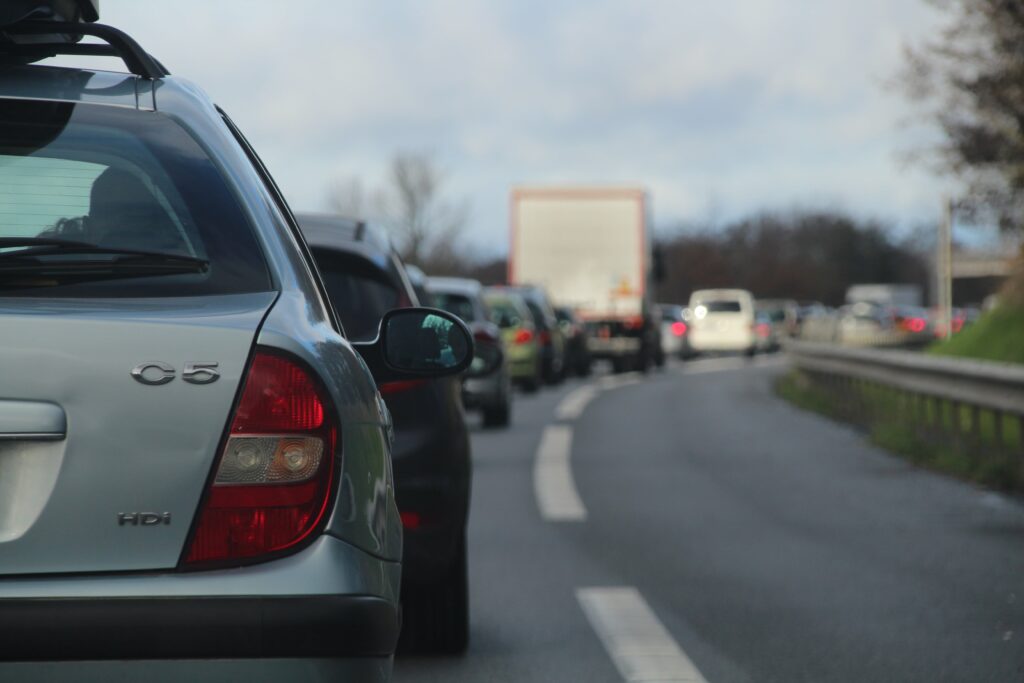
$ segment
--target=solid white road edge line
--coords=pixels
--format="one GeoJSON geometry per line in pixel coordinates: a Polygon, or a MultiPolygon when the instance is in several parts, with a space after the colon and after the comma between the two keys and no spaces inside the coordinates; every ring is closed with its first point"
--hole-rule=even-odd
{"type": "Polygon", "coordinates": [[[646,681],[698,683],[707,683],[705,679],[658,619],[635,587],[587,587],[576,589],[576,595],[583,611],[624,679],[630,682],[646,681]]]}
{"type": "Polygon", "coordinates": [[[587,514],[573,481],[570,464],[570,457],[572,441],[572,428],[566,425],[548,425],[544,431],[534,460],[533,479],[535,496],[541,516],[545,521],[585,521],[587,514]]]}

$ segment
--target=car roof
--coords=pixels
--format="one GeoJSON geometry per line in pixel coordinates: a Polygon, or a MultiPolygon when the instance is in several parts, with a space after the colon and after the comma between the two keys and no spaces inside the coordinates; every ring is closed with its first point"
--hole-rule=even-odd
{"type": "Polygon", "coordinates": [[[309,246],[315,249],[327,249],[359,254],[376,261],[383,257],[388,257],[394,252],[391,243],[379,231],[362,221],[338,215],[304,212],[299,212],[294,215],[309,246]]]}
{"type": "Polygon", "coordinates": [[[480,282],[476,280],[468,278],[446,277],[428,277],[426,284],[428,291],[461,294],[470,297],[475,297],[479,296],[483,288],[480,282]]]}

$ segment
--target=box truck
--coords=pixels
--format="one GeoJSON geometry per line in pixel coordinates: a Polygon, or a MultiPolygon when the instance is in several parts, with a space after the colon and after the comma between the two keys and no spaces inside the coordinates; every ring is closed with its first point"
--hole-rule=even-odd
{"type": "Polygon", "coordinates": [[[650,272],[651,256],[647,227],[647,196],[644,190],[632,187],[520,187],[512,190],[510,206],[510,226],[511,240],[508,264],[508,280],[513,285],[534,285],[544,287],[556,305],[572,307],[583,320],[589,332],[587,346],[592,358],[610,360],[616,372],[631,369],[646,370],[656,354],[657,332],[650,301],[650,272]]]}

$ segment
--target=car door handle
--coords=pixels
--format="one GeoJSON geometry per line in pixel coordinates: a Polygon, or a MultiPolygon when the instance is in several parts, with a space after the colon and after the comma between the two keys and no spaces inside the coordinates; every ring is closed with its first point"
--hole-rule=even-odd
{"type": "Polygon", "coordinates": [[[19,440],[63,440],[66,435],[66,415],[61,407],[50,402],[30,401],[0,400],[0,441],[19,440]]]}

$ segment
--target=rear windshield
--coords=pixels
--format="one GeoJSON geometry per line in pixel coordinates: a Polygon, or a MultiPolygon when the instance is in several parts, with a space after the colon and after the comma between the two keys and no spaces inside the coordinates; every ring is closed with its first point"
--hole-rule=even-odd
{"type": "Polygon", "coordinates": [[[433,305],[457,316],[464,321],[471,322],[475,320],[475,312],[472,300],[466,296],[458,294],[433,291],[430,294],[433,305]]]}
{"type": "Polygon", "coordinates": [[[71,297],[153,297],[240,293],[271,290],[271,283],[266,265],[251,227],[221,175],[197,143],[183,129],[162,114],[95,105],[0,99],[0,240],[0,296],[71,297]],[[125,268],[120,256],[104,249],[182,257],[199,268],[167,268],[167,263],[155,260],[125,268]],[[69,244],[43,248],[39,240],[76,242],[75,253],[57,253],[69,244]]]}
{"type": "Polygon", "coordinates": [[[346,336],[352,341],[371,341],[377,337],[381,319],[389,310],[410,305],[392,275],[360,257],[323,249],[314,249],[314,255],[331,303],[342,322],[346,336]]]}
{"type": "Polygon", "coordinates": [[[497,297],[488,297],[485,299],[490,312],[491,320],[500,327],[505,328],[518,326],[523,324],[521,309],[508,299],[497,297]]]}
{"type": "Polygon", "coordinates": [[[699,305],[704,307],[708,313],[737,313],[742,311],[740,301],[733,300],[702,301],[699,305]]]}

